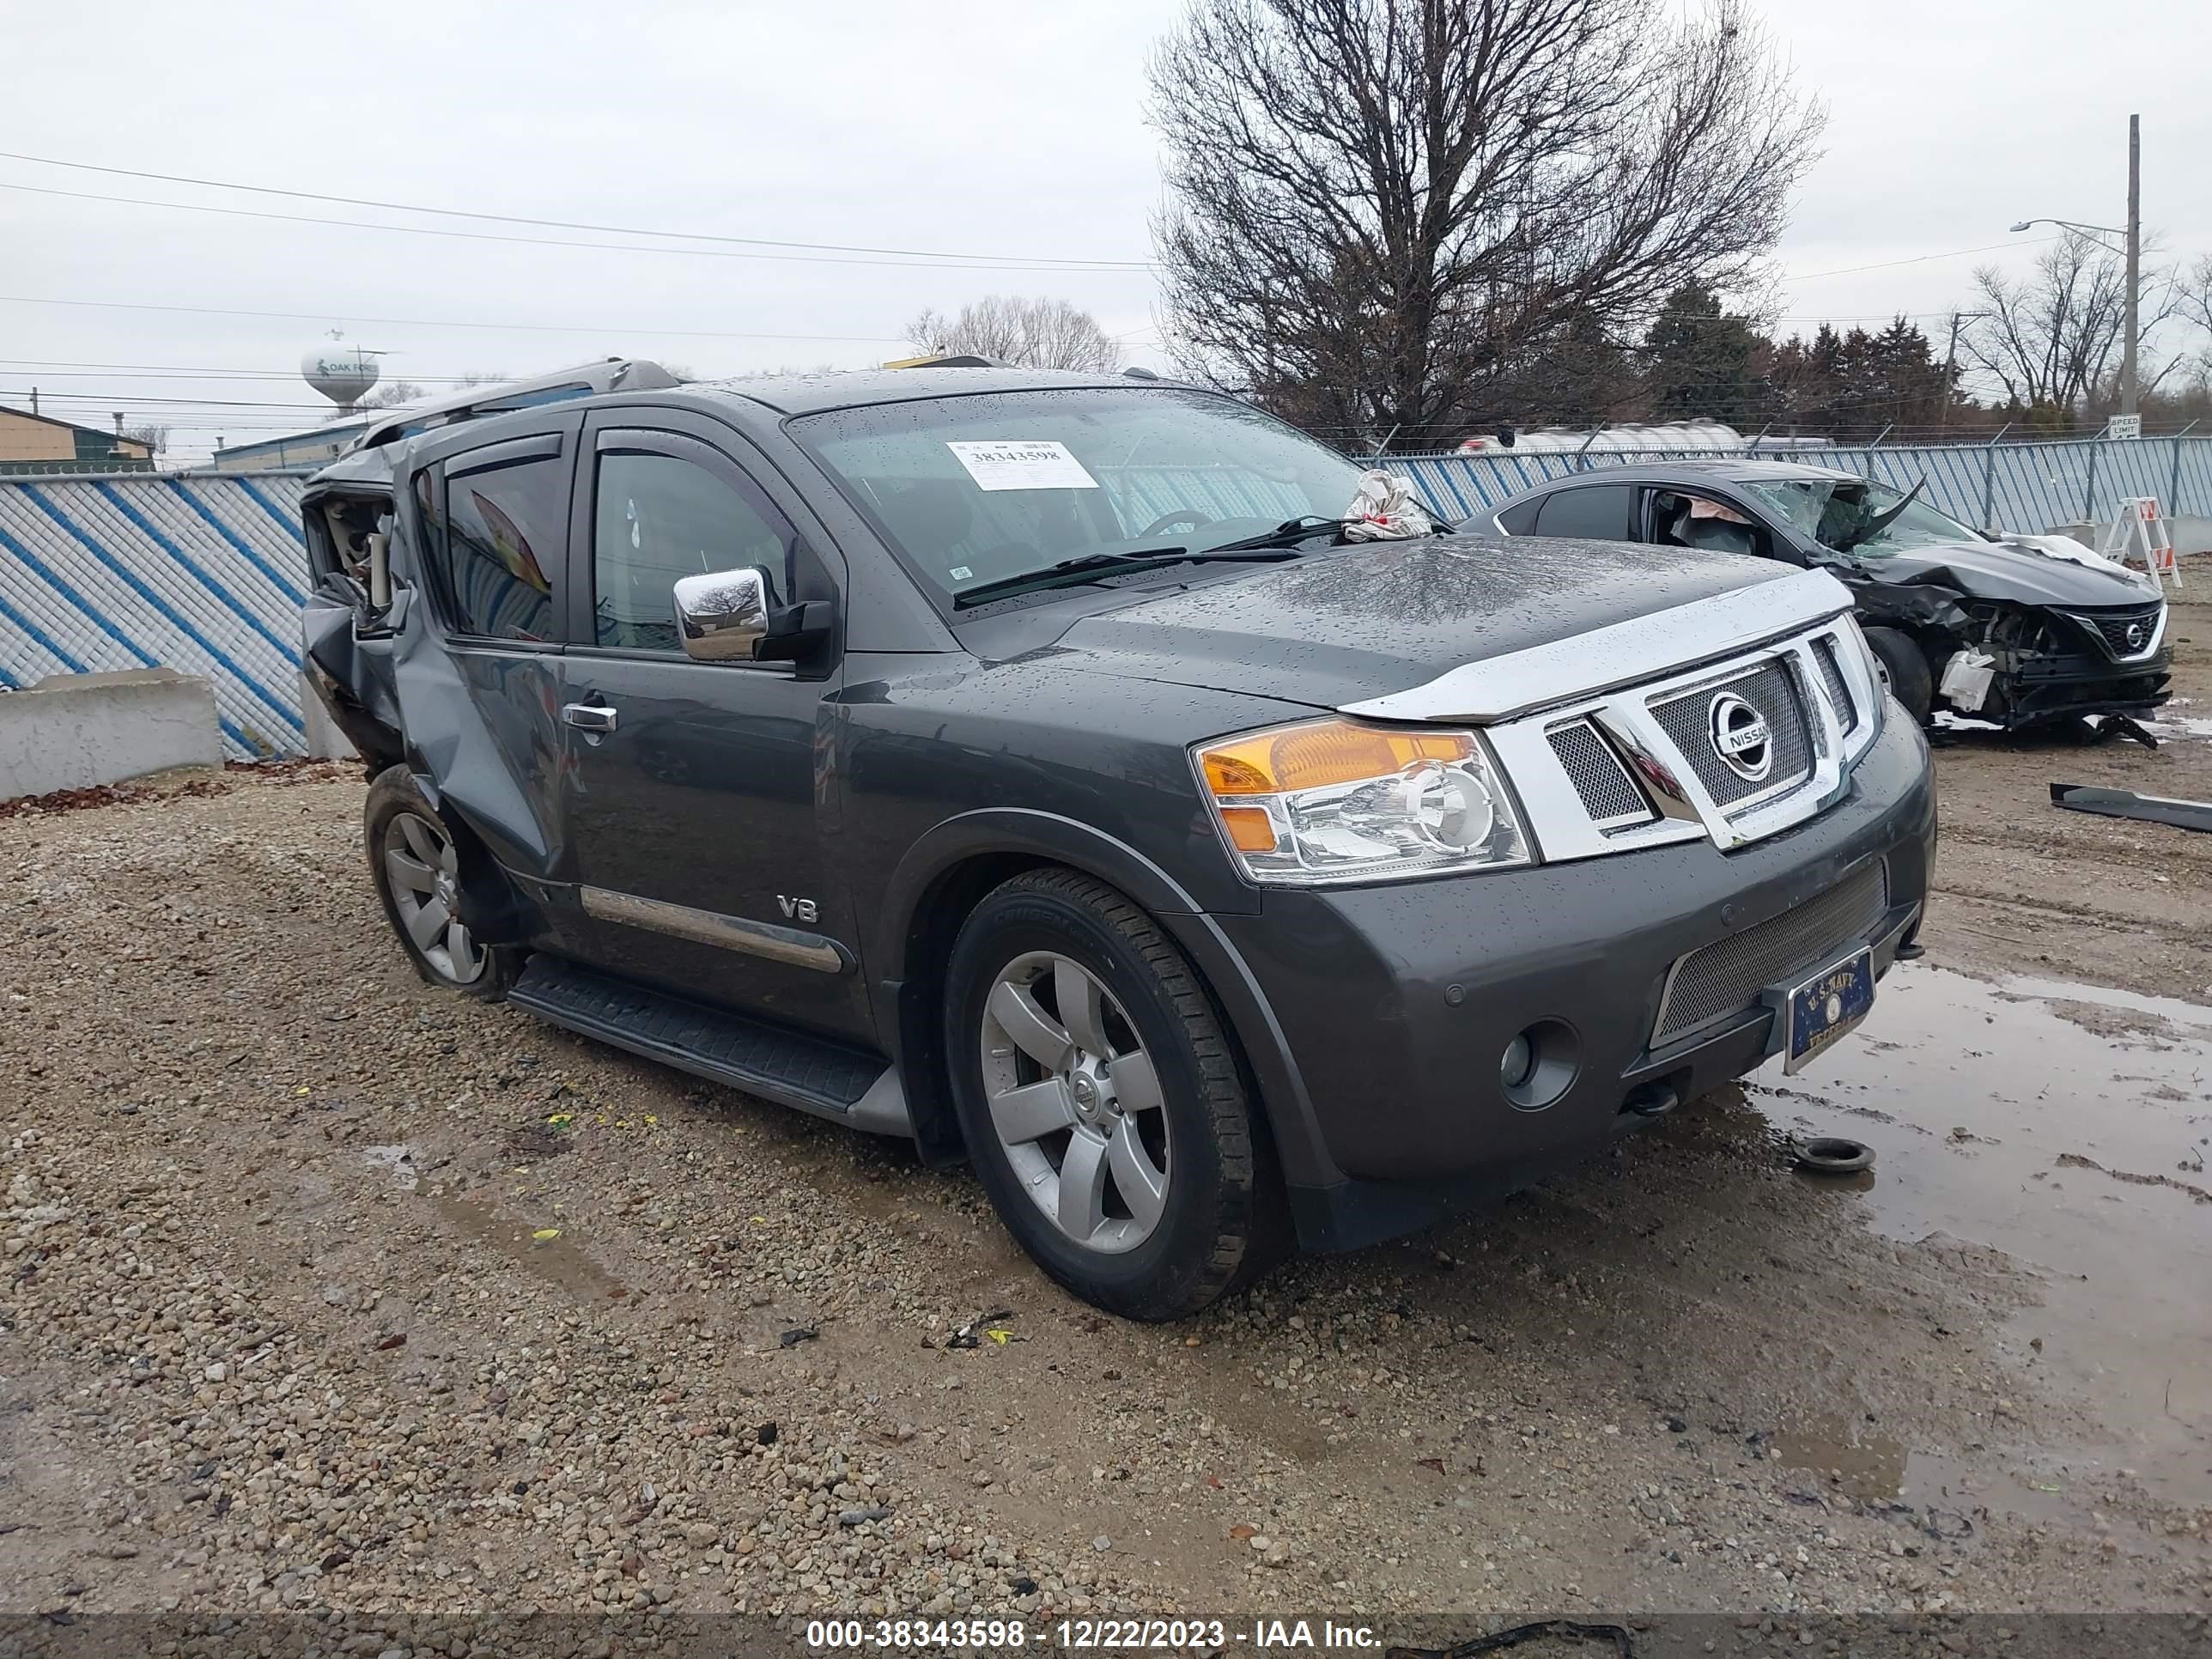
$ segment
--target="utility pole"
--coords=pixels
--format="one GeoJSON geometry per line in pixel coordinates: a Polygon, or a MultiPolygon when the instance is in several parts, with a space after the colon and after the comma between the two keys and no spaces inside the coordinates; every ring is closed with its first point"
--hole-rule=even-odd
{"type": "Polygon", "coordinates": [[[1939,419],[1939,429],[1947,428],[1954,380],[1956,349],[1963,313],[1954,309],[1950,319],[1949,334],[1944,368],[1939,419]]]}
{"type": "Polygon", "coordinates": [[[2140,114],[2130,115],[2128,156],[2128,210],[2126,223],[2126,289],[2121,414],[2130,416],[2139,414],[2138,361],[2140,264],[2140,114]]]}

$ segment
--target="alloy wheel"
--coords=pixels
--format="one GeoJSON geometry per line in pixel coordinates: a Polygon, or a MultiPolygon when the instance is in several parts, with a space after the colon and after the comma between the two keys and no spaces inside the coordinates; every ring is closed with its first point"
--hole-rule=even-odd
{"type": "Polygon", "coordinates": [[[416,812],[401,811],[386,823],[380,852],[396,913],[410,940],[437,974],[457,985],[471,984],[483,975],[488,961],[486,948],[476,942],[459,915],[457,852],[444,826],[416,812]]]}
{"type": "Polygon", "coordinates": [[[1071,1243],[1101,1254],[1121,1254],[1142,1244],[1161,1221],[1172,1166],[1167,1121],[1155,1066],[1119,1001],[1089,969],[1063,954],[1036,951],[1015,958],[994,975],[981,1024],[981,1072],[993,1127],[1013,1173],[1031,1200],[1071,1243]]]}

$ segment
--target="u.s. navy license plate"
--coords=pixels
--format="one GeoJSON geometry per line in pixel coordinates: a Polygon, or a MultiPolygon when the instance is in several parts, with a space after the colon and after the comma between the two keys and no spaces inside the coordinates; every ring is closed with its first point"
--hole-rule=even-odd
{"type": "Polygon", "coordinates": [[[1795,1073],[1861,1023],[1870,1011],[1875,986],[1869,948],[1863,948],[1788,992],[1784,1073],[1795,1073]]]}

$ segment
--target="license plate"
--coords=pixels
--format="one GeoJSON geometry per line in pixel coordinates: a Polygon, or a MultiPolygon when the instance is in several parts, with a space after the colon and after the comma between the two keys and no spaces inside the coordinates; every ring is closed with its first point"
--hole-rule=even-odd
{"type": "Polygon", "coordinates": [[[1795,1073],[1859,1024],[1871,1010],[1875,985],[1870,948],[1863,948],[1789,991],[1786,1002],[1785,1073],[1795,1073]]]}

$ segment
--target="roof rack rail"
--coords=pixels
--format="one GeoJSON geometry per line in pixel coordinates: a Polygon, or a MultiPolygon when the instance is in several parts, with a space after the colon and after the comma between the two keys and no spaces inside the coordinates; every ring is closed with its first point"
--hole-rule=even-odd
{"type": "Polygon", "coordinates": [[[341,455],[381,447],[428,430],[471,419],[614,391],[671,389],[682,383],[661,365],[650,360],[610,357],[528,379],[472,386],[450,396],[386,410],[341,452],[341,455]]]}

